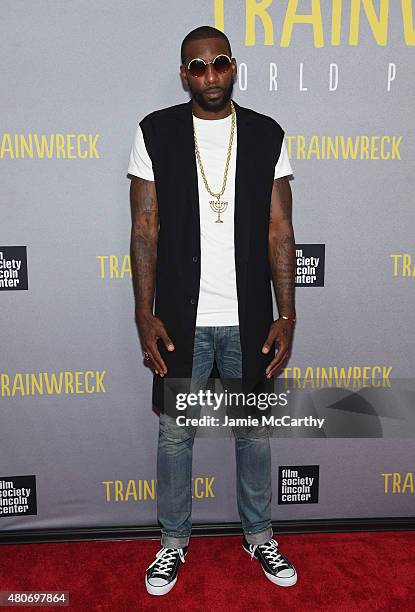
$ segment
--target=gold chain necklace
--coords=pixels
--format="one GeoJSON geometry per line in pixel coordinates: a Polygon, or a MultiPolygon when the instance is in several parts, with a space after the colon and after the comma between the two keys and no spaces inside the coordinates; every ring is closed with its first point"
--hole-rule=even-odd
{"type": "Polygon", "coordinates": [[[220,199],[226,188],[227,179],[230,160],[235,129],[236,115],[232,99],[231,101],[232,121],[227,155],[224,173],[224,176],[222,188],[219,193],[214,193],[209,187],[203,166],[198,145],[197,137],[194,122],[193,123],[193,128],[195,147],[195,151],[197,160],[205,187],[210,195],[217,199],[209,202],[213,212],[217,214],[217,219],[214,223],[223,223],[220,217],[221,213],[224,213],[229,203],[220,199]]]}

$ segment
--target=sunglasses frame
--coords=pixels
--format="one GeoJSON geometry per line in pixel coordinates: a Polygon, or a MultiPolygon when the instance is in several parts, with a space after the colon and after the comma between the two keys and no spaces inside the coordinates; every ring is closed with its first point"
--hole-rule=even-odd
{"type": "MultiPolygon", "coordinates": [[[[192,74],[190,71],[190,67],[191,63],[195,61],[199,61],[203,63],[205,65],[204,72],[201,76],[205,74],[208,64],[212,64],[214,67],[214,63],[218,57],[226,57],[229,61],[229,66],[225,72],[226,72],[231,68],[232,62],[232,58],[231,58],[226,54],[221,53],[216,56],[212,61],[208,62],[207,62],[201,58],[193,58],[187,65],[187,70],[192,74]]],[[[200,78],[199,76],[193,75],[191,75],[195,78],[200,78]]]]}

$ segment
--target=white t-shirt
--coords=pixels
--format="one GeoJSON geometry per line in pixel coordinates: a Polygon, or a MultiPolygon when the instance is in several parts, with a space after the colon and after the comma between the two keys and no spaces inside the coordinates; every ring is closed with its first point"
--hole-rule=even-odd
{"type": "MultiPolygon", "coordinates": [[[[196,326],[226,326],[239,324],[234,253],[234,208],[237,134],[235,130],[226,188],[220,200],[228,202],[227,209],[219,216],[224,223],[215,223],[219,215],[211,210],[210,201],[215,199],[207,192],[197,163],[199,197],[201,261],[200,289],[196,322],[196,326]]],[[[214,192],[219,192],[222,186],[231,126],[231,115],[223,119],[206,120],[193,116],[200,154],[209,187],[214,192]]],[[[138,123],[130,155],[128,173],[154,182],[154,177],[151,159],[146,149],[141,127],[138,123]]],[[[275,168],[274,178],[291,175],[292,171],[284,138],[279,158],[275,168]]]]}

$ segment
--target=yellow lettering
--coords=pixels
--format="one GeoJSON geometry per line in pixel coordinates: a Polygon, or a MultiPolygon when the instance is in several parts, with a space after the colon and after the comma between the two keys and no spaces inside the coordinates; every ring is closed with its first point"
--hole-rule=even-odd
{"type": "Polygon", "coordinates": [[[363,370],[362,379],[362,386],[370,386],[370,381],[369,377],[371,368],[370,366],[364,366],[362,370],[363,370]]]}
{"type": "Polygon", "coordinates": [[[400,136],[397,141],[395,136],[394,138],[393,136],[392,145],[392,155],[393,159],[397,159],[401,160],[401,158],[399,150],[399,146],[401,142],[402,138],[402,136],[400,136]]]}
{"type": "Polygon", "coordinates": [[[115,490],[115,500],[116,502],[121,501],[123,501],[123,485],[122,481],[118,480],[116,480],[115,482],[114,480],[115,490]]]}
{"type": "Polygon", "coordinates": [[[346,372],[344,367],[340,368],[340,374],[338,371],[337,367],[334,368],[334,373],[336,382],[336,386],[347,387],[349,387],[350,383],[351,373],[351,368],[348,368],[347,372],[347,376],[346,377],[346,372]]]}
{"type": "Polygon", "coordinates": [[[23,397],[25,394],[22,377],[20,373],[17,373],[14,377],[13,383],[12,394],[14,397],[17,391],[18,389],[23,397]]]}
{"type": "Polygon", "coordinates": [[[105,394],[106,390],[103,383],[103,379],[106,373],[106,370],[105,370],[101,372],[97,371],[96,373],[97,379],[96,392],[99,393],[101,392],[105,394]]]}
{"type": "Polygon", "coordinates": [[[393,276],[398,276],[399,272],[398,262],[399,260],[402,256],[401,254],[391,254],[390,256],[393,258],[394,262],[393,272],[393,276]]]}
{"type": "Polygon", "coordinates": [[[83,394],[85,393],[83,389],[83,377],[81,381],[80,378],[81,376],[84,377],[84,373],[80,371],[76,371],[75,374],[75,393],[78,394],[83,394]]]}
{"type": "Polygon", "coordinates": [[[195,497],[200,499],[204,497],[203,491],[200,491],[199,488],[199,483],[202,488],[203,481],[204,479],[200,477],[198,477],[194,479],[194,485],[195,497]]]}
{"type": "Polygon", "coordinates": [[[65,374],[65,389],[66,393],[69,393],[74,394],[74,388],[73,383],[74,377],[72,373],[72,372],[67,371],[63,374],[65,374]]]}
{"type": "Polygon", "coordinates": [[[305,147],[306,145],[306,140],[304,136],[298,136],[297,143],[297,159],[306,159],[305,147]]]}
{"type": "Polygon", "coordinates": [[[406,493],[406,489],[409,489],[412,494],[414,493],[414,485],[413,474],[412,472],[408,472],[405,477],[405,479],[402,488],[402,494],[406,493]]]}
{"type": "Polygon", "coordinates": [[[223,32],[224,30],[224,0],[214,0],[214,21],[215,27],[223,32]]]}
{"type": "Polygon", "coordinates": [[[377,17],[376,12],[373,6],[373,0],[352,0],[351,7],[350,29],[349,36],[349,44],[355,46],[359,44],[359,29],[361,2],[363,1],[364,10],[375,39],[378,45],[386,47],[388,34],[388,24],[389,0],[380,0],[380,9],[379,20],[377,17]]]}
{"type": "Polygon", "coordinates": [[[355,159],[357,158],[359,143],[359,137],[358,135],[353,143],[353,137],[347,137],[347,143],[345,148],[344,138],[342,136],[341,145],[343,158],[346,159],[350,158],[355,159]]]}
{"type": "Polygon", "coordinates": [[[376,378],[376,372],[378,372],[380,376],[381,372],[381,367],[379,366],[373,366],[372,373],[372,386],[376,387],[380,387],[381,385],[381,380],[377,381],[376,378]]]}
{"type": "Polygon", "coordinates": [[[118,259],[116,255],[111,255],[109,256],[110,270],[110,278],[119,278],[118,265],[118,259]]]}
{"type": "Polygon", "coordinates": [[[102,481],[101,484],[104,484],[106,487],[106,500],[108,503],[111,499],[111,494],[110,485],[113,484],[113,481],[102,481]]]}
{"type": "Polygon", "coordinates": [[[1,384],[1,396],[6,396],[10,397],[10,378],[6,373],[2,373],[0,376],[1,384]]]}
{"type": "Polygon", "coordinates": [[[392,473],[382,473],[382,476],[384,476],[384,492],[385,494],[389,492],[388,484],[389,482],[389,477],[393,476],[392,475],[392,473]]]}
{"type": "Polygon", "coordinates": [[[79,134],[77,138],[77,154],[80,159],[86,159],[88,154],[86,150],[82,151],[81,146],[81,140],[83,140],[86,144],[87,138],[85,134],[79,134]]]}
{"type": "Polygon", "coordinates": [[[400,491],[401,477],[399,473],[393,473],[393,479],[392,490],[392,494],[399,493],[400,493],[400,491]]]}
{"type": "Polygon", "coordinates": [[[206,478],[206,483],[205,496],[208,497],[215,497],[212,487],[213,485],[214,477],[210,477],[212,478],[206,478]]]}
{"type": "Polygon", "coordinates": [[[361,137],[361,159],[362,159],[366,160],[370,158],[369,150],[369,146],[370,142],[369,136],[363,135],[361,137]]]}
{"type": "Polygon", "coordinates": [[[133,497],[134,500],[137,501],[137,494],[135,482],[134,480],[129,480],[127,486],[124,499],[126,501],[130,498],[128,497],[133,497]]]}
{"type": "Polygon", "coordinates": [[[131,278],[132,275],[131,264],[131,258],[129,255],[125,255],[123,259],[123,262],[121,270],[121,277],[122,279],[127,272],[131,278]]]}
{"type": "Polygon", "coordinates": [[[402,276],[411,276],[411,264],[412,260],[411,255],[404,253],[402,259],[402,276]]]}
{"type": "Polygon", "coordinates": [[[307,159],[310,159],[312,154],[316,156],[317,159],[320,159],[319,140],[317,135],[315,135],[311,137],[311,138],[308,150],[308,154],[307,159]]]}
{"type": "Polygon", "coordinates": [[[404,31],[404,35],[405,43],[411,46],[415,45],[415,32],[414,25],[412,4],[412,0],[402,0],[402,12],[404,31]]]}
{"type": "Polygon", "coordinates": [[[85,385],[86,393],[90,394],[94,392],[94,387],[93,385],[89,386],[89,379],[94,377],[94,372],[92,371],[87,371],[85,374],[85,385]]]}
{"type": "Polygon", "coordinates": [[[61,372],[59,376],[59,383],[55,372],[50,375],[45,371],[44,376],[45,385],[47,394],[61,393],[63,380],[62,381],[63,373],[61,372]]]}
{"type": "Polygon", "coordinates": [[[102,279],[105,278],[105,260],[108,259],[108,256],[96,256],[98,260],[99,258],[100,264],[100,274],[102,279]]]}
{"type": "Polygon", "coordinates": [[[144,499],[150,498],[154,500],[156,492],[155,487],[155,483],[154,479],[152,480],[151,481],[151,488],[147,480],[144,481],[144,499]]]}
{"type": "Polygon", "coordinates": [[[75,147],[72,143],[73,139],[77,136],[74,134],[67,134],[67,153],[68,159],[75,159],[77,155],[73,153],[75,147]]]}
{"type": "Polygon", "coordinates": [[[57,158],[61,157],[65,159],[66,158],[66,154],[64,146],[65,144],[64,134],[57,134],[55,135],[56,141],[56,152],[57,158]]]}
{"type": "Polygon", "coordinates": [[[297,14],[298,0],[289,0],[284,22],[281,40],[281,47],[287,47],[290,45],[293,27],[294,24],[298,23],[311,24],[313,28],[314,42],[314,47],[319,48],[324,46],[324,39],[320,0],[312,0],[311,14],[297,14]]]}
{"type": "Polygon", "coordinates": [[[378,160],[379,158],[378,151],[378,147],[377,143],[379,139],[379,136],[374,136],[372,137],[371,146],[371,159],[378,160]]]}
{"type": "Polygon", "coordinates": [[[90,134],[88,135],[89,145],[89,152],[90,158],[100,158],[100,156],[97,151],[96,148],[97,139],[99,138],[99,134],[96,134],[94,138],[92,140],[92,135],[90,134]]]}
{"type": "Polygon", "coordinates": [[[267,10],[272,3],[272,0],[246,0],[246,37],[245,44],[248,46],[254,46],[256,41],[255,36],[255,28],[256,18],[259,17],[262,23],[264,30],[264,45],[274,45],[274,39],[273,24],[271,18],[267,12],[267,10]]]}
{"type": "Polygon", "coordinates": [[[27,394],[31,393],[32,395],[35,393],[35,389],[39,394],[43,394],[43,378],[42,373],[39,373],[39,376],[37,377],[33,374],[27,374],[25,379],[28,379],[30,375],[31,384],[31,388],[29,390],[29,385],[27,380],[26,389],[27,394]]]}
{"type": "Polygon", "coordinates": [[[34,134],[34,138],[37,154],[39,158],[43,158],[45,156],[45,152],[48,159],[52,158],[54,148],[55,136],[54,134],[51,134],[49,138],[45,135],[41,135],[40,142],[39,141],[38,134],[34,134]]]}
{"type": "Polygon", "coordinates": [[[292,155],[292,140],[296,137],[294,136],[289,136],[285,135],[285,136],[287,143],[287,149],[288,155],[291,159],[292,155]]]}
{"type": "MultiPolygon", "coordinates": [[[[33,159],[33,143],[32,134],[29,134],[27,142],[25,135],[23,133],[20,140],[21,158],[25,158],[27,152],[27,154],[29,158],[33,159]]],[[[18,158],[18,154],[17,152],[17,156],[18,158]]],[[[34,135],[37,136],[37,134],[34,135]]]]}
{"type": "Polygon", "coordinates": [[[313,368],[311,367],[307,367],[304,376],[303,385],[304,383],[304,388],[307,383],[310,383],[311,388],[315,388],[314,379],[314,375],[313,368]]]}
{"type": "Polygon", "coordinates": [[[0,157],[3,158],[5,153],[7,152],[10,154],[10,158],[13,159],[15,158],[13,149],[12,144],[11,137],[9,133],[4,133],[2,139],[1,149],[1,153],[0,157]]]}
{"type": "Polygon", "coordinates": [[[385,142],[390,142],[390,137],[388,136],[383,136],[381,139],[381,159],[384,160],[390,159],[391,155],[390,152],[386,153],[385,150],[385,142]]]}

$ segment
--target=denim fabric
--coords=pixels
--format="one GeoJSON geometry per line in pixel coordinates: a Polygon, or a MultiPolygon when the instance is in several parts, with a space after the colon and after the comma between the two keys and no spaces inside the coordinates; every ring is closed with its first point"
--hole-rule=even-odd
{"type": "MultiPolygon", "coordinates": [[[[158,520],[162,528],[161,546],[179,548],[188,544],[192,525],[191,515],[192,505],[192,455],[196,427],[185,427],[177,425],[173,416],[164,413],[160,414],[157,463],[157,508],[158,520]]],[[[242,528],[248,542],[252,544],[261,544],[266,542],[272,537],[271,516],[271,459],[269,433],[267,427],[254,427],[248,428],[234,427],[235,443],[238,511],[241,519],[242,528]]],[[[209,378],[215,358],[221,378],[242,378],[242,363],[239,326],[220,326],[218,327],[196,327],[192,376],[192,386],[198,387],[209,378]]]]}

